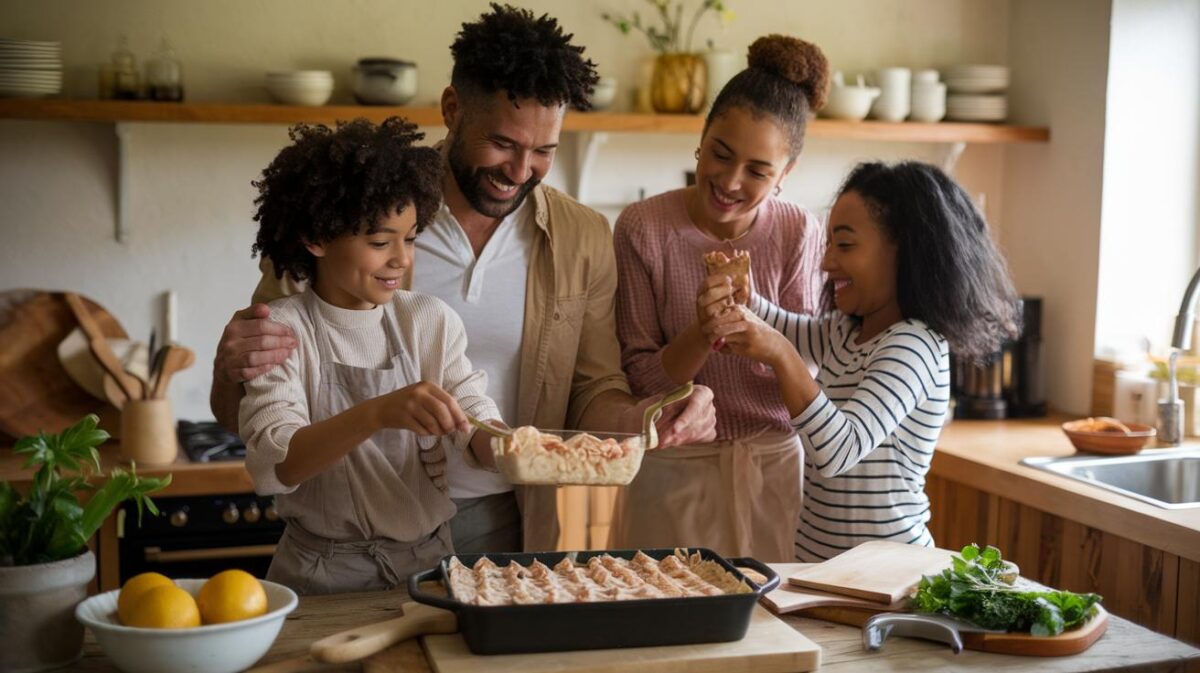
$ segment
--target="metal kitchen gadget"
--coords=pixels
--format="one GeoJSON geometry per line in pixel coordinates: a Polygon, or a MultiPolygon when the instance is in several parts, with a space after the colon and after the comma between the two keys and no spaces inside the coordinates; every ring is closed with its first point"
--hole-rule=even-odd
{"type": "Polygon", "coordinates": [[[862,637],[864,650],[877,651],[881,649],[885,640],[891,635],[904,636],[947,643],[956,654],[961,652],[964,648],[962,632],[1003,634],[1004,630],[989,630],[944,615],[905,613],[882,613],[869,618],[863,627],[862,637]]]}

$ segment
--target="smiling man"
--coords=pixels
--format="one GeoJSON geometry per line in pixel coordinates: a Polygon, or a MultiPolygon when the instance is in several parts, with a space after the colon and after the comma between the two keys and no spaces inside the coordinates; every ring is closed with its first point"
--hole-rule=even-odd
{"type": "MultiPolygon", "coordinates": [[[[639,401],[632,397],[622,370],[613,314],[617,280],[610,228],[602,215],[541,182],[551,168],[567,106],[584,108],[597,77],[593,65],[552,17],[493,3],[491,11],[463,27],[451,48],[454,60],[451,82],[442,95],[441,107],[448,134],[441,148],[448,169],[442,183],[444,203],[430,225],[418,238],[413,289],[440,297],[461,315],[467,331],[469,359],[489,374],[489,392],[510,424],[640,433],[642,411],[661,395],[639,401]]],[[[515,488],[499,475],[468,466],[463,456],[450,455],[447,466],[450,493],[459,510],[450,524],[458,553],[551,549],[558,535],[554,488],[515,488]]],[[[242,383],[283,362],[295,343],[285,328],[268,320],[269,308],[259,303],[237,313],[224,332],[214,365],[213,412],[222,423],[235,428],[242,383]]],[[[711,440],[716,434],[711,390],[701,387],[658,426],[663,446],[711,440]]],[[[254,301],[267,301],[295,290],[266,267],[254,301]]]]}

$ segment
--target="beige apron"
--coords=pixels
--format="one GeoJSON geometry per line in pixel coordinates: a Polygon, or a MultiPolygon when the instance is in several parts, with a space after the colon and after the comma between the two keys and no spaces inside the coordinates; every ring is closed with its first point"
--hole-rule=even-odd
{"type": "Polygon", "coordinates": [[[763,562],[782,562],[794,560],[794,539],[801,506],[802,465],[800,440],[795,433],[766,432],[742,439],[648,451],[635,481],[618,493],[609,540],[609,548],[707,547],[726,557],[751,556],[763,562]]]}
{"type": "MultiPolygon", "coordinates": [[[[336,463],[299,486],[295,492],[276,496],[277,508],[287,524],[266,578],[287,585],[302,594],[331,593],[391,589],[402,585],[412,573],[432,567],[441,556],[453,553],[448,522],[456,508],[422,461],[440,463],[445,451],[437,437],[417,437],[417,446],[413,446],[413,434],[391,428],[375,434],[336,463]]],[[[396,353],[387,369],[358,368],[336,362],[314,294],[307,292],[305,306],[312,316],[321,366],[315,399],[309,401],[311,421],[320,422],[363,402],[419,381],[419,371],[395,327],[394,306],[385,304],[383,321],[391,353],[396,353]]]]}

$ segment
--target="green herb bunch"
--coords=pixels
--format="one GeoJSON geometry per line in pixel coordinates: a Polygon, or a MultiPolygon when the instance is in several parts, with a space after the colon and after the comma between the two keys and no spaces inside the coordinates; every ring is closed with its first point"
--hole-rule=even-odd
{"type": "Polygon", "coordinates": [[[100,471],[99,453],[96,448],[109,438],[109,433],[97,428],[98,416],[89,415],[57,435],[43,433],[23,438],[16,443],[15,453],[28,456],[23,468],[38,466],[28,496],[23,496],[7,482],[0,483],[0,566],[37,564],[71,558],[83,552],[87,542],[116,507],[126,499],[136,502],[140,520],[144,508],[157,515],[158,510],[147,494],[162,489],[170,483],[172,477],[156,478],[138,477],[132,467],[129,472],[114,467],[103,485],[97,488],[88,480],[100,471]],[[80,503],[80,493],[90,494],[85,503],[80,503]]]}
{"type": "MultiPolygon", "coordinates": [[[[686,33],[683,34],[683,15],[684,9],[682,1],[673,4],[668,0],[645,0],[653,6],[661,25],[654,25],[648,22],[644,22],[640,13],[635,10],[630,16],[602,13],[602,18],[614,26],[624,34],[628,34],[636,30],[646,36],[652,49],[662,54],[675,53],[690,53],[695,28],[700,19],[708,12],[714,12],[723,25],[733,20],[734,14],[722,0],[702,0],[691,17],[686,33]]],[[[714,46],[710,38],[706,43],[710,49],[714,46]]]]}
{"type": "Polygon", "coordinates": [[[1015,566],[1003,560],[999,550],[991,546],[981,551],[975,543],[961,549],[961,556],[953,556],[951,567],[938,574],[923,577],[913,598],[913,608],[919,612],[942,613],[966,620],[982,628],[1029,632],[1036,636],[1053,636],[1078,626],[1096,613],[1096,605],[1103,599],[1098,595],[1049,590],[1043,591],[1017,585],[1015,566]]]}

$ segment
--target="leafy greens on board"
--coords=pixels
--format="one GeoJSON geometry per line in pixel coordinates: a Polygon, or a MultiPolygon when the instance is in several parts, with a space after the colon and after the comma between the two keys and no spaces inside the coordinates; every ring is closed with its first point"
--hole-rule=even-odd
{"type": "Polygon", "coordinates": [[[999,550],[991,545],[982,550],[973,543],[962,549],[961,556],[953,556],[951,567],[938,574],[923,576],[913,599],[913,608],[919,612],[942,613],[966,620],[983,628],[1027,632],[1035,636],[1053,636],[1080,625],[1094,615],[1102,597],[1094,593],[1080,594],[1067,591],[1039,590],[1014,585],[1015,575],[1012,564],[1003,561],[999,550]]]}

